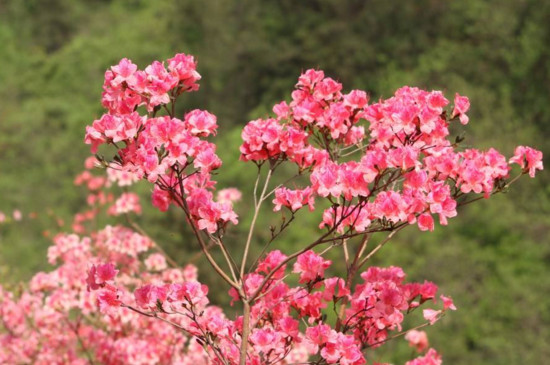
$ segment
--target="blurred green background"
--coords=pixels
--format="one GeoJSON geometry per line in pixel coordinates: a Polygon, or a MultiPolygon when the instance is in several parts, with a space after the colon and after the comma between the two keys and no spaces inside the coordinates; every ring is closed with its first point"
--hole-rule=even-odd
{"type": "MultiPolygon", "coordinates": [[[[499,1],[464,0],[368,1],[259,1],[31,0],[0,0],[0,211],[8,214],[19,208],[26,218],[0,225],[0,283],[29,279],[34,271],[49,269],[45,257],[49,240],[42,235],[54,225],[49,209],[64,219],[69,230],[72,215],[86,204],[83,191],[73,186],[73,178],[81,169],[90,149],[83,143],[84,127],[102,114],[100,99],[104,70],[126,56],[142,68],[154,60],[167,58],[178,52],[195,54],[202,77],[200,92],[185,95],[179,107],[180,114],[191,108],[207,109],[217,115],[220,129],[217,139],[224,165],[218,179],[221,187],[237,186],[245,192],[245,200],[238,207],[243,226],[233,231],[233,248],[239,251],[247,222],[254,168],[237,161],[241,126],[251,119],[266,115],[274,103],[287,98],[301,71],[313,67],[323,69],[327,75],[343,82],[345,90],[360,88],[369,91],[372,100],[389,96],[402,84],[444,90],[451,99],[455,92],[469,96],[472,104],[465,143],[481,147],[495,146],[510,157],[516,144],[532,145],[550,155],[550,8],[549,1],[521,0],[499,1]],[[30,212],[38,213],[35,219],[27,218],[30,212]]],[[[447,228],[437,227],[433,234],[420,234],[413,228],[403,232],[375,258],[378,265],[401,265],[412,279],[433,281],[454,298],[459,310],[427,330],[432,344],[442,353],[447,364],[543,364],[550,358],[550,251],[548,232],[550,225],[550,178],[545,171],[533,180],[524,177],[509,193],[463,208],[447,228]]],[[[144,197],[141,225],[182,264],[195,249],[178,212],[161,214],[149,207],[147,193],[151,186],[138,186],[144,197]]],[[[301,214],[300,229],[287,233],[273,248],[285,249],[311,240],[319,218],[301,214]]],[[[411,354],[403,340],[396,340],[379,359],[399,362],[411,354]]],[[[202,262],[201,278],[210,283],[216,279],[202,262]]],[[[212,290],[214,302],[225,302],[225,289],[212,290]]],[[[268,229],[258,229],[258,242],[269,236],[268,229]]],[[[275,217],[268,214],[258,227],[267,227],[275,217]]]]}

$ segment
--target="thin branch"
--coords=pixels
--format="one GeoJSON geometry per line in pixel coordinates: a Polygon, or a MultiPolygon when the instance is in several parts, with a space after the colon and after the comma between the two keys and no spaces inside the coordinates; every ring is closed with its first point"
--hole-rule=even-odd
{"type": "MultiPolygon", "coordinates": [[[[365,233],[357,251],[351,264],[347,264],[349,260],[346,260],[347,270],[347,276],[345,286],[347,289],[351,291],[351,286],[354,278],[357,272],[359,267],[358,262],[361,257],[370,238],[372,234],[368,233],[365,233]]],[[[341,320],[344,316],[346,305],[348,301],[348,297],[343,297],[339,312],[337,315],[336,331],[339,331],[341,326],[341,320]]]]}
{"type": "MultiPolygon", "coordinates": [[[[246,242],[240,269],[240,275],[241,279],[244,277],[247,258],[257,218],[259,214],[260,208],[264,199],[271,176],[273,170],[270,168],[268,171],[261,194],[258,200],[256,197],[256,192],[257,184],[255,187],[254,197],[255,203],[255,208],[253,217],[246,242]]],[[[259,179],[260,171],[258,171],[258,177],[257,182],[259,179]]]]}
{"type": "Polygon", "coordinates": [[[226,248],[223,244],[220,238],[214,237],[216,238],[210,238],[215,241],[219,246],[229,267],[232,276],[234,281],[238,283],[238,277],[237,279],[235,268],[236,270],[237,266],[235,262],[226,248]]]}
{"type": "MultiPolygon", "coordinates": [[[[389,341],[396,338],[404,335],[411,331],[419,329],[426,327],[430,325],[430,322],[427,322],[409,329],[404,331],[399,332],[383,340],[368,345],[367,348],[369,348],[389,341]]],[[[439,319],[443,317],[444,315],[445,314],[441,314],[439,318],[439,319]]]]}
{"type": "Polygon", "coordinates": [[[121,304],[121,307],[126,308],[144,316],[158,319],[184,332],[189,336],[193,336],[193,334],[189,332],[183,327],[171,321],[159,316],[156,312],[152,313],[149,313],[136,308],[129,305],[123,304],[121,304]]]}
{"type": "Polygon", "coordinates": [[[371,251],[369,253],[364,259],[359,262],[358,268],[362,267],[375,253],[383,247],[386,243],[392,239],[394,235],[408,225],[409,224],[402,224],[394,229],[385,239],[381,242],[371,251]]]}
{"type": "Polygon", "coordinates": [[[261,251],[259,255],[258,255],[250,268],[250,270],[252,270],[257,266],[258,262],[263,256],[267,250],[269,246],[294,220],[295,218],[294,212],[292,212],[291,218],[283,222],[279,229],[276,233],[272,233],[272,236],[264,246],[261,251]]]}
{"type": "MultiPolygon", "coordinates": [[[[250,298],[250,302],[253,302],[256,297],[260,294],[263,288],[271,278],[281,267],[285,265],[292,260],[297,257],[320,244],[325,242],[326,237],[332,234],[343,221],[354,213],[356,209],[357,209],[361,206],[357,205],[346,214],[343,214],[340,218],[340,220],[336,221],[334,225],[324,234],[316,240],[311,243],[302,249],[290,255],[284,260],[283,260],[277,265],[266,275],[254,294],[250,298]]],[[[335,239],[330,240],[335,242],[335,239]]]]}
{"type": "Polygon", "coordinates": [[[175,200],[176,204],[183,210],[186,215],[188,221],[200,246],[202,251],[211,265],[221,278],[225,281],[232,287],[239,290],[239,285],[234,281],[221,269],[212,256],[208,250],[208,247],[201,235],[200,232],[193,221],[188,208],[187,203],[184,198],[184,190],[182,181],[179,179],[180,190],[181,192],[180,200],[175,200]]]}

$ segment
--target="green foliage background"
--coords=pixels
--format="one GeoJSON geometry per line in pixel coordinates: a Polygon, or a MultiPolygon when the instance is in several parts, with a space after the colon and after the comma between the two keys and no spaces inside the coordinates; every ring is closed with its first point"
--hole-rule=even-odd
{"type": "MultiPolygon", "coordinates": [[[[550,2],[530,0],[392,1],[372,0],[261,1],[257,0],[148,1],[142,0],[0,0],[0,210],[9,214],[14,209],[38,213],[37,219],[0,225],[0,281],[12,283],[30,278],[34,271],[49,269],[44,258],[49,241],[42,233],[54,224],[49,209],[67,221],[85,204],[83,193],[72,184],[90,150],[83,144],[84,126],[102,114],[100,98],[104,70],[125,56],[142,66],[180,51],[196,55],[203,78],[200,92],[187,95],[178,112],[198,107],[216,113],[221,129],[217,139],[224,166],[220,174],[220,186],[237,186],[250,195],[255,167],[238,162],[239,129],[250,119],[267,115],[273,104],[288,96],[301,70],[316,66],[343,83],[346,90],[359,87],[368,91],[373,99],[390,96],[396,88],[406,84],[468,95],[472,103],[466,143],[482,147],[495,146],[509,156],[517,144],[530,144],[550,155],[550,21],[550,2]]],[[[523,179],[507,194],[464,208],[447,228],[438,227],[433,234],[419,234],[414,228],[404,231],[376,257],[375,264],[403,266],[412,279],[433,281],[454,298],[459,310],[428,331],[433,345],[443,354],[447,364],[512,364],[545,363],[550,355],[550,248],[548,237],[550,202],[549,176],[545,171],[536,180],[523,179]]],[[[180,263],[196,251],[178,212],[160,214],[147,206],[140,222],[180,263]]],[[[288,233],[275,245],[284,250],[308,241],[315,235],[318,218],[302,213],[298,229],[288,233]]],[[[410,349],[399,339],[378,360],[401,362],[410,355],[410,349]]],[[[243,225],[233,233],[232,248],[240,249],[251,203],[245,198],[238,208],[243,225]]],[[[216,280],[204,264],[200,275],[207,283],[216,280]]],[[[216,302],[226,302],[224,288],[212,293],[216,302]]],[[[268,227],[275,217],[268,213],[258,227],[268,227]]],[[[266,228],[258,230],[258,243],[270,235],[266,228]]],[[[146,204],[149,186],[140,185],[146,204]]]]}

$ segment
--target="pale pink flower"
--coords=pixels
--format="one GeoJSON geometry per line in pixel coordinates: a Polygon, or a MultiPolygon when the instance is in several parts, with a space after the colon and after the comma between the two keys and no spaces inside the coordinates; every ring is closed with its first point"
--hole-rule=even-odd
{"type": "Polygon", "coordinates": [[[518,146],[515,150],[514,156],[508,161],[511,163],[515,163],[519,165],[522,169],[528,170],[529,176],[533,178],[535,176],[536,170],[543,170],[543,164],[542,160],[543,156],[542,152],[529,147],[523,146],[518,146]]]}
{"type": "Polygon", "coordinates": [[[455,310],[457,309],[453,302],[452,298],[442,295],[440,297],[443,302],[444,308],[444,310],[450,309],[451,310],[455,310]]]}
{"type": "Polygon", "coordinates": [[[432,325],[440,318],[439,315],[441,314],[441,310],[425,309],[423,311],[423,316],[425,320],[429,321],[430,325],[432,325]]]}
{"type": "Polygon", "coordinates": [[[22,214],[20,210],[17,209],[13,211],[13,219],[16,221],[21,221],[22,219],[22,214]]]}
{"type": "Polygon", "coordinates": [[[412,331],[408,331],[404,338],[405,338],[405,340],[409,341],[409,346],[414,348],[420,353],[427,349],[429,345],[428,339],[427,335],[425,331],[411,330],[412,331]]]}
{"type": "Polygon", "coordinates": [[[232,204],[241,200],[242,196],[242,193],[236,188],[224,188],[226,189],[222,189],[217,192],[216,197],[217,202],[222,203],[227,203],[232,204]]]}
{"type": "Polygon", "coordinates": [[[460,96],[457,92],[455,95],[454,104],[454,108],[452,113],[451,118],[457,117],[458,115],[460,120],[463,125],[467,124],[469,120],[468,116],[464,113],[468,112],[468,111],[470,107],[470,103],[468,98],[464,96],[460,96]]]}
{"type": "Polygon", "coordinates": [[[440,365],[442,364],[442,360],[440,355],[432,348],[430,349],[429,349],[425,356],[416,358],[416,359],[406,362],[405,365],[440,365]]]}
{"type": "Polygon", "coordinates": [[[167,268],[167,265],[165,257],[161,254],[159,253],[155,253],[150,255],[144,260],[144,264],[146,265],[147,270],[152,271],[161,271],[167,268]]]}

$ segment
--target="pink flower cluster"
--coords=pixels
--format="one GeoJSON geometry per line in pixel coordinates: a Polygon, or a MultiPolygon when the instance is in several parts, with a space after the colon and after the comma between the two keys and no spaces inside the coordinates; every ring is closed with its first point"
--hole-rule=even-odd
{"type": "Polygon", "coordinates": [[[196,63],[193,56],[178,54],[167,60],[167,69],[163,63],[156,61],[142,71],[129,60],[125,58],[105,73],[104,91],[102,101],[103,106],[112,114],[130,114],[137,106],[146,105],[148,111],[152,111],[156,107],[170,102],[170,91],[178,93],[198,90],[199,86],[196,82],[201,78],[196,69],[196,63]]]}
{"type": "MultiPolygon", "coordinates": [[[[448,218],[456,216],[456,208],[464,194],[472,192],[489,196],[503,187],[503,182],[509,175],[510,167],[505,157],[492,148],[485,152],[474,149],[456,151],[457,144],[448,141],[449,125],[456,117],[465,125],[468,121],[469,99],[456,93],[452,112],[445,110],[449,102],[440,91],[426,91],[406,86],[398,90],[393,97],[369,105],[365,91],[355,90],[342,95],[342,85],[330,78],[326,78],[322,71],[308,70],[300,76],[290,104],[283,102],[273,108],[277,118],[260,119],[249,122],[242,132],[241,159],[259,164],[269,160],[272,167],[285,160],[297,165],[301,174],[309,173],[310,186],[292,190],[283,186],[275,191],[274,210],[279,211],[283,206],[294,212],[306,205],[313,209],[316,196],[328,200],[332,206],[325,210],[320,227],[341,232],[363,232],[388,225],[417,224],[422,231],[434,229],[434,215],[438,216],[441,224],[446,225],[448,218]]],[[[542,153],[528,147],[519,147],[509,163],[518,163],[532,176],[542,168],[542,153]]]]}
{"type": "MultiPolygon", "coordinates": [[[[86,129],[85,143],[91,144],[93,154],[101,144],[114,144],[118,149],[118,157],[109,166],[112,171],[108,178],[126,186],[137,178],[145,178],[154,183],[153,204],[164,212],[173,203],[184,208],[198,227],[212,233],[225,226],[227,222],[237,223],[237,217],[229,203],[214,200],[212,192],[215,182],[211,181],[211,172],[221,167],[221,161],[215,152],[217,147],[205,139],[216,134],[217,120],[213,114],[202,110],[193,110],[185,114],[183,120],[175,117],[173,111],[165,116],[155,116],[160,108],[174,102],[181,93],[197,90],[200,77],[196,70],[196,64],[192,56],[179,54],[166,61],[167,69],[163,63],[156,61],[141,71],[128,59],[124,59],[107,71],[105,77],[103,103],[108,112],[86,129]],[[147,115],[140,115],[137,109],[142,105],[146,106],[147,115]]],[[[113,215],[141,209],[126,197],[114,204],[113,215]]]]}
{"type": "Polygon", "coordinates": [[[260,119],[251,122],[244,128],[242,133],[243,143],[240,149],[242,154],[241,159],[245,161],[259,161],[271,159],[287,158],[302,167],[308,167],[314,164],[321,164],[329,157],[325,150],[316,148],[309,142],[309,138],[317,138],[324,137],[324,147],[328,148],[331,142],[337,141],[345,145],[350,145],[360,142],[364,137],[364,127],[356,126],[363,114],[368,100],[365,91],[355,90],[345,95],[341,93],[342,85],[330,78],[325,78],[323,71],[307,70],[299,79],[296,89],[292,94],[292,103],[281,102],[273,108],[278,118],[260,119]]]}
{"type": "MultiPolygon", "coordinates": [[[[389,332],[399,330],[405,314],[428,301],[435,301],[437,288],[433,283],[404,283],[405,275],[401,269],[394,267],[384,268],[372,267],[360,275],[363,280],[352,291],[348,290],[343,279],[336,277],[325,278],[325,272],[332,264],[311,250],[298,257],[292,271],[299,274],[299,280],[304,286],[291,287],[281,280],[285,275],[286,263],[262,286],[266,274],[283,263],[287,256],[277,250],[269,253],[258,265],[256,270],[245,277],[245,290],[251,294],[257,292],[258,299],[251,308],[251,324],[247,364],[263,364],[305,362],[313,355],[317,354],[329,364],[361,365],[366,363],[362,349],[380,346],[388,337],[389,332]],[[321,309],[342,305],[341,327],[336,329],[324,321],[321,309]],[[303,330],[299,325],[300,319],[309,324],[303,330]]],[[[98,264],[88,270],[87,288],[98,292],[97,299],[104,311],[110,312],[119,306],[133,307],[149,316],[160,317],[175,324],[185,332],[210,345],[205,348],[212,358],[212,364],[222,364],[222,358],[230,364],[239,364],[239,350],[242,339],[242,315],[231,321],[218,309],[209,305],[208,288],[195,280],[169,283],[148,284],[135,288],[133,300],[123,294],[128,289],[115,287],[112,282],[117,272],[112,264],[98,264]]],[[[441,310],[429,309],[439,314],[451,307],[455,309],[450,298],[443,297],[445,306],[441,310]]],[[[427,342],[418,340],[418,345],[425,349],[427,342]]],[[[235,299],[239,296],[233,289],[230,293],[235,299]]],[[[432,353],[428,352],[425,358],[432,358],[432,353]]]]}
{"type": "Polygon", "coordinates": [[[123,193],[115,202],[110,208],[109,211],[110,214],[115,215],[127,214],[128,213],[133,212],[137,214],[141,214],[142,210],[139,200],[139,196],[134,193],[123,193]]]}
{"type": "Polygon", "coordinates": [[[409,346],[413,347],[420,353],[424,351],[428,348],[429,344],[429,343],[426,332],[422,331],[415,330],[411,330],[404,336],[405,340],[409,341],[409,346]]]}
{"type": "Polygon", "coordinates": [[[426,355],[419,357],[413,360],[407,362],[405,365],[440,365],[443,363],[441,357],[437,352],[436,350],[432,349],[430,349],[426,354],[426,355]]]}
{"type": "Polygon", "coordinates": [[[121,303],[132,296],[129,289],[146,281],[162,282],[181,281],[186,275],[185,270],[165,268],[155,273],[142,271],[141,255],[146,251],[147,239],[126,229],[113,227],[99,233],[96,237],[82,237],[72,234],[59,234],[48,252],[49,262],[57,265],[52,271],[37,273],[31,280],[26,289],[17,289],[18,295],[0,286],[0,364],[30,363],[39,365],[54,364],[88,364],[92,358],[94,363],[109,364],[150,364],[193,363],[199,365],[208,365],[208,359],[202,348],[171,325],[154,321],[129,309],[119,307],[121,303]],[[98,315],[96,304],[106,315],[98,315]]]}
{"type": "Polygon", "coordinates": [[[313,192],[310,187],[300,190],[292,190],[285,187],[282,187],[275,190],[275,198],[272,202],[275,204],[274,211],[279,211],[284,206],[288,208],[292,211],[296,211],[305,205],[309,206],[310,211],[314,211],[314,198],[312,194],[313,192]]]}

